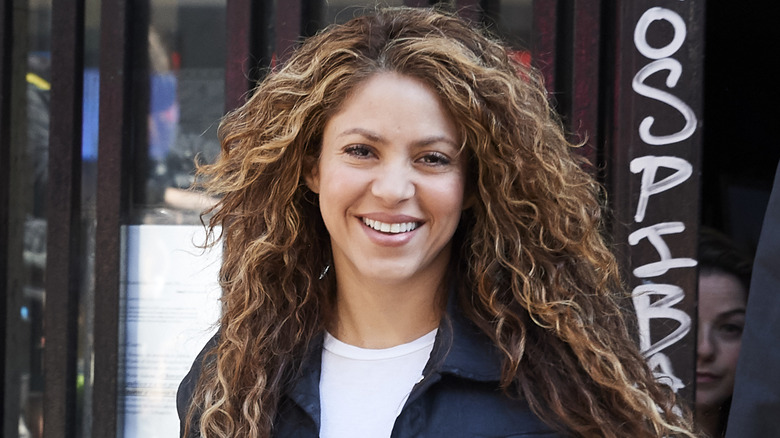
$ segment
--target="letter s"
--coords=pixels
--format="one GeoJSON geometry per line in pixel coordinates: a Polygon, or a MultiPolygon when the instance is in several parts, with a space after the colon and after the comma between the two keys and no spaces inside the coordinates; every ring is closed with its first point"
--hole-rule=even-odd
{"type": "Polygon", "coordinates": [[[683,101],[670,93],[649,86],[643,83],[651,75],[662,70],[669,70],[669,75],[665,83],[670,89],[675,87],[682,73],[682,65],[673,58],[664,58],[652,62],[641,69],[635,76],[632,82],[632,87],[637,93],[646,97],[666,103],[680,112],[685,119],[685,126],[677,133],[661,136],[656,136],[650,133],[650,129],[656,119],[651,116],[646,117],[639,126],[639,135],[644,142],[651,145],[664,145],[682,141],[690,137],[695,131],[697,124],[697,119],[692,109],[683,101]]]}

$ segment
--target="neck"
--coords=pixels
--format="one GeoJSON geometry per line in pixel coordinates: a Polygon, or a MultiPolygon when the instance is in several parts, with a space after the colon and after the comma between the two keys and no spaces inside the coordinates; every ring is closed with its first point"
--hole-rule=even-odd
{"type": "Polygon", "coordinates": [[[721,420],[722,416],[721,407],[710,407],[706,408],[702,407],[696,407],[696,423],[707,436],[714,438],[718,438],[724,436],[723,424],[721,424],[721,420]]]}
{"type": "Polygon", "coordinates": [[[337,275],[338,288],[333,322],[329,328],[330,333],[343,342],[363,348],[386,348],[410,342],[438,327],[446,301],[446,281],[443,274],[439,277],[432,280],[425,279],[403,284],[383,284],[382,282],[362,281],[337,275]]]}

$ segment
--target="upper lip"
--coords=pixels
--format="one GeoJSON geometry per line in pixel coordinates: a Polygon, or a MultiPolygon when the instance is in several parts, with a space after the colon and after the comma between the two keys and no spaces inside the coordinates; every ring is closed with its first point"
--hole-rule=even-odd
{"type": "Polygon", "coordinates": [[[711,377],[715,378],[719,377],[719,375],[712,372],[704,371],[697,371],[696,374],[697,378],[698,376],[707,377],[711,377]]]}
{"type": "Polygon", "coordinates": [[[419,227],[424,221],[419,218],[407,215],[399,214],[375,213],[369,213],[357,216],[362,220],[364,218],[386,223],[392,224],[397,223],[404,223],[413,222],[418,224],[419,227]]]}

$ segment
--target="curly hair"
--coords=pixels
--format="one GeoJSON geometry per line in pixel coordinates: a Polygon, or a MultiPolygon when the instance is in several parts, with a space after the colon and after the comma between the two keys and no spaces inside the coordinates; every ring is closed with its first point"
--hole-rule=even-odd
{"type": "Polygon", "coordinates": [[[506,46],[451,14],[429,9],[388,7],[328,28],[303,43],[284,66],[268,74],[245,105],[226,116],[220,128],[222,154],[214,164],[199,167],[207,189],[221,198],[209,222],[212,232],[220,226],[224,250],[220,279],[224,294],[219,343],[206,358],[190,412],[204,437],[270,437],[281,389],[292,380],[312,339],[323,330],[336,285],[332,277],[317,281],[330,256],[330,241],[313,197],[303,178],[317,161],[324,125],[357,86],[379,72],[394,72],[418,79],[433,88],[456,121],[468,160],[468,184],[476,202],[464,213],[454,240],[452,264],[460,266],[456,287],[461,309],[504,353],[502,386],[509,395],[523,397],[542,420],[570,435],[611,437],[692,436],[690,417],[677,415],[673,392],[655,381],[629,332],[632,325],[615,259],[602,238],[601,188],[582,167],[549,103],[539,72],[513,61],[506,46]]]}
{"type": "Polygon", "coordinates": [[[752,255],[723,233],[713,228],[702,226],[699,231],[698,262],[700,275],[718,272],[732,275],[739,280],[746,293],[749,293],[752,270],[752,255]]]}

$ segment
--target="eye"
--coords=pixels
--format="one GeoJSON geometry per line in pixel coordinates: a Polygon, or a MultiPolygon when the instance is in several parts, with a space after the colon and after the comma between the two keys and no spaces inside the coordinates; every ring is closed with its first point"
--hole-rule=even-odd
{"type": "Polygon", "coordinates": [[[344,149],[344,153],[349,156],[360,159],[364,159],[369,158],[373,155],[371,148],[366,145],[357,144],[355,145],[350,145],[344,149]]]}
{"type": "Polygon", "coordinates": [[[422,164],[433,166],[445,166],[451,164],[452,160],[444,154],[437,152],[429,152],[422,156],[419,160],[422,164]]]}
{"type": "Polygon", "coordinates": [[[721,325],[717,328],[724,338],[729,339],[738,339],[742,336],[743,328],[740,324],[726,323],[721,325]]]}

